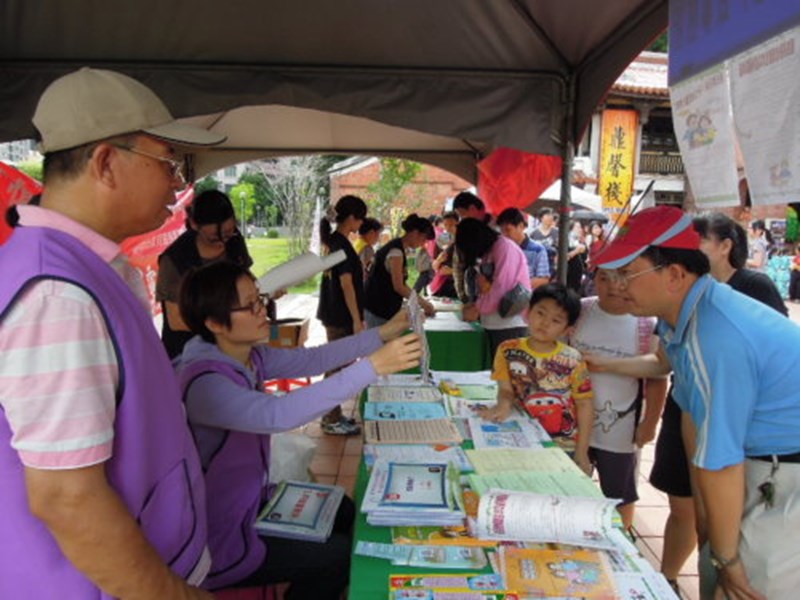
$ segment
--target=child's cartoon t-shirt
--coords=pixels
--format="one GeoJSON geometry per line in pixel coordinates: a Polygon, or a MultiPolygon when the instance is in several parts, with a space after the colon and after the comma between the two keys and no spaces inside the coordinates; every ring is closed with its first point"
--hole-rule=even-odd
{"type": "Polygon", "coordinates": [[[527,337],[503,342],[499,347],[495,357],[492,379],[510,382],[516,400],[530,415],[538,420],[551,436],[566,450],[573,451],[577,430],[576,400],[592,400],[592,389],[586,364],[577,350],[560,342],[550,353],[535,352],[528,344],[527,337]]]}

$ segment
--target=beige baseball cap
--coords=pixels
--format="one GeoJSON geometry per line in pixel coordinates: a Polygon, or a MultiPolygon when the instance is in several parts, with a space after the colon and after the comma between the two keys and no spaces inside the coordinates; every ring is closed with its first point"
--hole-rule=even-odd
{"type": "Polygon", "coordinates": [[[46,153],[73,148],[81,145],[115,136],[139,131],[175,144],[186,146],[212,146],[222,143],[227,137],[199,128],[177,123],[164,104],[149,88],[136,80],[120,73],[86,67],[64,76],[51,83],[41,95],[32,122],[41,135],[40,152],[46,153]]]}

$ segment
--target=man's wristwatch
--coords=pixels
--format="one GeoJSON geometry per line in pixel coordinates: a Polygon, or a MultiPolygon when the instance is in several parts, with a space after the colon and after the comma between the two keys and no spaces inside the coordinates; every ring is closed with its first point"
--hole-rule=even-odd
{"type": "Polygon", "coordinates": [[[710,561],[712,565],[716,570],[720,571],[725,569],[739,562],[740,560],[740,556],[738,552],[730,559],[725,559],[721,557],[717,554],[711,549],[709,549],[710,553],[710,561]]]}

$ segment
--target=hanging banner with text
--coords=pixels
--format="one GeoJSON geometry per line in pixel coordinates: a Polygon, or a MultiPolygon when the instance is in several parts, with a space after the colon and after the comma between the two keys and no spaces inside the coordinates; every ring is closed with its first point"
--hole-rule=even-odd
{"type": "Polygon", "coordinates": [[[689,178],[697,209],[704,209],[739,205],[737,166],[733,122],[730,107],[730,89],[727,68],[724,64],[671,87],[673,123],[685,170],[689,178]]]}
{"type": "Polygon", "coordinates": [[[800,27],[777,37],[733,58],[730,63],[733,114],[753,204],[783,204],[800,200],[800,77],[800,27]]]}
{"type": "Polygon", "coordinates": [[[634,110],[626,110],[608,109],[603,112],[602,122],[600,162],[598,192],[602,199],[603,210],[614,219],[618,219],[628,208],[628,203],[633,192],[636,144],[637,146],[638,113],[634,110]]]}

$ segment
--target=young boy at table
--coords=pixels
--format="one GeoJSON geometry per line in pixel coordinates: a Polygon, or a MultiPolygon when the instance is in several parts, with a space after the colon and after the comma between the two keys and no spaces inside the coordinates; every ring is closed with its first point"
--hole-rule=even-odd
{"type": "Polygon", "coordinates": [[[492,378],[499,382],[497,405],[482,411],[482,418],[496,422],[502,422],[511,415],[514,405],[518,403],[529,415],[537,419],[558,445],[571,455],[580,468],[588,474],[592,471],[588,451],[594,417],[592,388],[586,364],[578,351],[562,342],[580,315],[581,303],[576,293],[559,283],[551,283],[534,289],[529,306],[529,337],[501,342],[495,356],[492,378]]]}
{"type": "MultiPolygon", "coordinates": [[[[589,456],[597,470],[601,488],[605,496],[623,500],[617,508],[622,518],[624,530],[629,531],[633,523],[635,503],[638,499],[636,479],[638,455],[637,450],[654,439],[666,398],[667,380],[663,378],[646,379],[594,371],[591,375],[596,415],[591,436],[589,456]]],[[[654,334],[656,319],[651,317],[636,317],[630,314],[623,295],[613,286],[611,273],[599,268],[594,279],[597,297],[583,298],[581,314],[568,342],[586,356],[595,355],[617,358],[647,355],[657,348],[657,339],[654,334]]]]}

